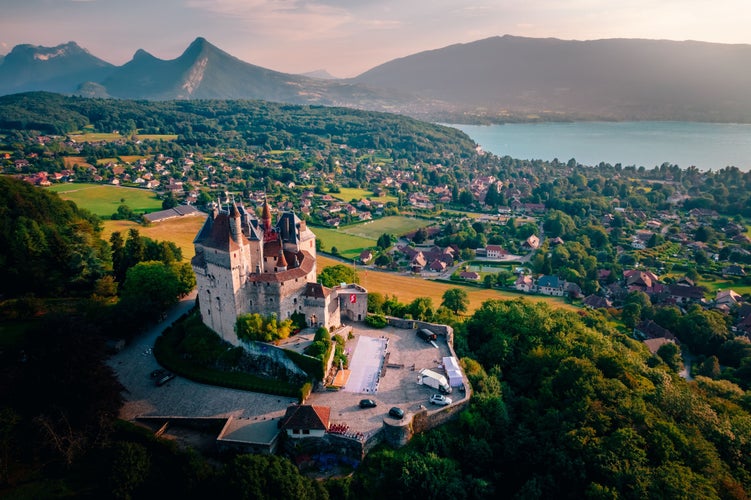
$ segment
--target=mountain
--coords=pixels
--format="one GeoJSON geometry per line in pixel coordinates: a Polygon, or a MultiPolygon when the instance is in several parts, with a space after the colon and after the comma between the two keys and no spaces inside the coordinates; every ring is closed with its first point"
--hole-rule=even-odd
{"type": "Polygon", "coordinates": [[[404,104],[398,97],[349,82],[328,81],[278,72],[247,63],[221,50],[202,38],[197,38],[178,58],[171,60],[161,60],[142,50],[137,51],[131,61],[117,68],[97,85],[88,83],[81,88],[81,94],[134,99],[168,100],[173,99],[258,99],[296,104],[338,105],[381,110],[395,109],[404,104]]]}
{"type": "Polygon", "coordinates": [[[113,65],[94,56],[73,41],[53,47],[36,46],[27,44],[15,46],[12,51],[0,60],[0,95],[27,91],[42,90],[65,93],[73,92],[83,81],[99,81],[112,71],[113,65]]]}
{"type": "Polygon", "coordinates": [[[119,68],[96,58],[73,42],[51,48],[18,45],[0,63],[0,95],[36,89],[84,96],[158,100],[185,99],[256,99],[295,104],[312,104],[394,112],[433,121],[454,122],[496,122],[537,119],[673,120],[751,123],[751,45],[714,44],[705,42],[626,39],[572,41],[504,36],[423,52],[387,62],[351,79],[327,79],[328,73],[319,71],[306,75],[285,74],[242,61],[199,37],[177,59],[163,60],[139,49],[130,61],[119,68]]]}
{"type": "Polygon", "coordinates": [[[319,69],[309,72],[303,73],[302,76],[327,80],[332,80],[337,78],[324,69],[319,69]]]}
{"type": "Polygon", "coordinates": [[[424,52],[391,61],[374,68],[351,80],[355,83],[420,95],[429,100],[447,101],[465,112],[500,116],[505,112],[615,119],[686,120],[751,122],[751,45],[731,45],[689,41],[679,42],[661,40],[615,39],[588,41],[571,41],[503,36],[424,52]]]}

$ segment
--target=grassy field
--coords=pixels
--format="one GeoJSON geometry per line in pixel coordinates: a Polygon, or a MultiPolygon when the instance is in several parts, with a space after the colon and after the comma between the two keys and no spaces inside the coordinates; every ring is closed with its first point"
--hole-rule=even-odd
{"type": "Polygon", "coordinates": [[[430,225],[430,221],[402,216],[390,216],[382,218],[357,224],[340,228],[338,231],[352,235],[377,240],[382,234],[387,233],[393,234],[399,236],[416,230],[417,229],[430,225]]]}
{"type": "MultiPolygon", "coordinates": [[[[400,302],[408,303],[419,297],[430,297],[436,307],[440,306],[443,294],[447,289],[460,287],[467,291],[470,300],[469,309],[470,313],[479,308],[484,301],[492,299],[510,300],[522,297],[532,302],[544,302],[552,307],[573,310],[579,309],[560,298],[536,296],[528,296],[521,294],[489,289],[483,289],[430,281],[417,277],[360,269],[358,272],[361,284],[370,292],[377,292],[386,295],[396,295],[400,302]]],[[[326,267],[343,263],[324,256],[318,256],[318,271],[326,267]]]]}
{"type": "Polygon", "coordinates": [[[141,140],[166,141],[173,141],[177,140],[178,136],[177,134],[137,134],[137,138],[141,140]]]}
{"type": "Polygon", "coordinates": [[[358,257],[361,251],[366,248],[374,247],[377,244],[375,239],[363,237],[345,233],[340,230],[334,229],[314,227],[313,231],[321,242],[325,251],[330,251],[332,247],[336,247],[341,255],[346,258],[351,259],[358,257]]]}
{"type": "Polygon", "coordinates": [[[722,278],[710,279],[712,280],[700,279],[696,285],[706,287],[709,291],[712,299],[718,290],[727,290],[731,289],[737,293],[742,294],[751,294],[751,284],[747,284],[747,279],[741,278],[730,280],[722,278]]]}
{"type": "Polygon", "coordinates": [[[384,203],[391,202],[395,203],[399,200],[395,197],[390,195],[385,195],[378,197],[373,196],[373,192],[369,190],[356,188],[345,188],[340,188],[340,193],[331,193],[332,196],[343,201],[348,202],[354,199],[359,200],[363,198],[367,198],[373,201],[379,201],[384,203]]]}
{"type": "Polygon", "coordinates": [[[152,224],[147,227],[128,221],[105,221],[103,234],[102,238],[109,242],[110,235],[116,231],[121,232],[123,238],[127,239],[127,233],[132,228],[137,229],[141,235],[155,240],[164,241],[173,241],[182,251],[184,259],[189,260],[195,255],[193,243],[193,240],[205,221],[205,217],[197,216],[187,216],[167,220],[162,222],[152,224]]]}
{"type": "Polygon", "coordinates": [[[123,198],[125,203],[138,214],[161,209],[161,202],[152,191],[135,188],[128,188],[109,185],[78,183],[54,184],[49,189],[58,193],[61,198],[74,201],[79,207],[84,208],[101,217],[109,217],[116,212],[123,198]]]}
{"type": "Polygon", "coordinates": [[[120,155],[120,160],[127,163],[133,163],[141,159],[145,159],[149,158],[149,156],[143,155],[122,155],[121,157],[120,155]]]}
{"type": "MultiPolygon", "coordinates": [[[[118,133],[105,133],[85,132],[87,133],[75,134],[69,134],[71,139],[77,142],[112,142],[124,139],[128,139],[131,136],[124,136],[118,133]]],[[[176,140],[178,136],[174,134],[137,134],[135,138],[142,140],[152,140],[156,141],[160,140],[167,141],[172,141],[176,140]]]]}
{"type": "Polygon", "coordinates": [[[76,156],[63,157],[65,169],[72,169],[76,164],[83,167],[87,167],[91,166],[84,157],[76,156]]]}

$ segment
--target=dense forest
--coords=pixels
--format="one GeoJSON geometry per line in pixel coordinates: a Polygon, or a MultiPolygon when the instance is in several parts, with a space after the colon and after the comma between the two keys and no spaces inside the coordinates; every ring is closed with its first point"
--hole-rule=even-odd
{"type": "Polygon", "coordinates": [[[0,97],[0,130],[34,130],[50,134],[66,134],[92,126],[95,131],[117,131],[126,138],[137,131],[142,134],[178,134],[180,143],[214,147],[220,144],[225,147],[238,148],[257,146],[272,149],[315,147],[323,143],[334,143],[356,148],[393,149],[438,157],[450,148],[467,155],[474,151],[474,144],[463,132],[396,115],[319,106],[297,106],[261,101],[193,100],[159,102],[77,98],[45,93],[29,93],[0,97]],[[376,129],[372,126],[375,121],[380,125],[376,129]]]}

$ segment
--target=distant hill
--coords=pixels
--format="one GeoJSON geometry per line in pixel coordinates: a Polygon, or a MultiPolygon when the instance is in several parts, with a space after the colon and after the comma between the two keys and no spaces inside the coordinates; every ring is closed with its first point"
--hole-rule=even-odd
{"type": "Polygon", "coordinates": [[[72,92],[84,81],[99,81],[114,69],[113,65],[94,56],[74,42],[69,42],[55,47],[44,47],[25,44],[14,47],[10,53],[0,59],[0,95],[28,91],[42,90],[66,93],[72,92]]]}
{"type": "Polygon", "coordinates": [[[632,39],[617,39],[586,41],[571,41],[503,36],[427,51],[385,63],[354,78],[355,83],[420,95],[429,100],[446,101],[467,112],[494,115],[505,111],[554,115],[616,119],[751,121],[751,45],[731,45],[688,41],[682,42],[632,39]]]}
{"type": "Polygon", "coordinates": [[[332,80],[337,78],[324,69],[319,69],[309,72],[303,73],[302,76],[327,80],[332,80]]]}
{"type": "Polygon", "coordinates": [[[52,48],[18,45],[0,63],[0,95],[36,89],[92,97],[162,100],[181,99],[256,99],[295,104],[312,104],[394,112],[434,121],[455,122],[597,119],[616,120],[677,120],[751,123],[751,45],[712,44],[703,42],[625,39],[571,41],[503,36],[433,50],[390,61],[351,79],[331,79],[327,72],[318,71],[305,75],[286,74],[244,62],[198,37],[176,60],[162,60],[140,49],[129,63],[116,67],[95,57],[72,42],[52,48]]]}

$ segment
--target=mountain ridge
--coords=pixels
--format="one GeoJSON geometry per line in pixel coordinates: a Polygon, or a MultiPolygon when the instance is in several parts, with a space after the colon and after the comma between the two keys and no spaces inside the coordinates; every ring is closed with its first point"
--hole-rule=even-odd
{"type": "Polygon", "coordinates": [[[160,100],[185,99],[258,99],[295,104],[312,104],[394,112],[434,121],[455,122],[488,122],[583,119],[598,120],[683,120],[751,123],[751,45],[702,42],[617,38],[586,41],[520,37],[505,35],[425,51],[388,61],[350,79],[329,79],[310,74],[296,76],[244,62],[198,36],[178,57],[168,60],[159,59],[143,49],[137,49],[131,60],[118,67],[97,58],[71,41],[52,48],[21,44],[0,60],[0,95],[38,89],[94,97],[160,100]]]}

